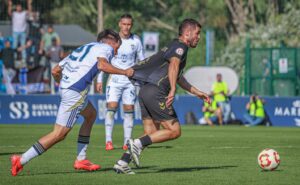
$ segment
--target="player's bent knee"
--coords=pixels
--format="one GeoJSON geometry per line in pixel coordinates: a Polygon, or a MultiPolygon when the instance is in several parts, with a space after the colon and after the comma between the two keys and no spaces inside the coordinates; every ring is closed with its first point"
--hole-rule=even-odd
{"type": "Polygon", "coordinates": [[[114,109],[110,110],[107,110],[106,116],[110,119],[114,119],[114,117],[116,110],[114,109]]]}
{"type": "Polygon", "coordinates": [[[175,139],[180,137],[181,135],[181,131],[180,127],[172,127],[170,128],[171,132],[171,137],[170,135],[171,139],[175,139]]]}
{"type": "Polygon", "coordinates": [[[181,135],[181,131],[179,130],[173,130],[172,133],[171,137],[172,139],[176,139],[180,137],[181,135]]]}
{"type": "Polygon", "coordinates": [[[89,114],[84,117],[84,118],[90,122],[94,123],[93,122],[95,121],[97,114],[96,110],[95,109],[91,109],[93,110],[89,111],[89,114]]]}

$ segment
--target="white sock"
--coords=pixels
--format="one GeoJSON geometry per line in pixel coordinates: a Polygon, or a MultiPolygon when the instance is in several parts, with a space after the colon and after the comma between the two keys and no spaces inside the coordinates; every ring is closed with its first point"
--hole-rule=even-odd
{"type": "Polygon", "coordinates": [[[105,130],[106,138],[106,142],[111,141],[112,141],[112,135],[114,123],[114,117],[115,111],[109,110],[107,110],[105,121],[105,130]]]}
{"type": "Polygon", "coordinates": [[[24,165],[30,161],[32,159],[38,156],[39,155],[40,155],[46,151],[43,147],[38,141],[37,143],[36,143],[24,153],[22,155],[20,161],[22,165],[24,165]]]}
{"type": "Polygon", "coordinates": [[[28,162],[35,157],[39,155],[33,147],[32,147],[24,153],[21,158],[21,164],[24,165],[28,162]]]}
{"type": "Polygon", "coordinates": [[[136,139],[135,138],[134,143],[138,148],[142,149],[143,147],[141,142],[140,139],[136,139]]]}
{"type": "Polygon", "coordinates": [[[86,158],[86,153],[88,145],[89,144],[78,143],[77,154],[77,160],[85,160],[86,158]]]}
{"type": "Polygon", "coordinates": [[[133,112],[125,112],[124,117],[123,127],[124,129],[124,144],[125,146],[127,142],[131,137],[133,126],[133,112]]]}
{"type": "Polygon", "coordinates": [[[90,136],[83,136],[79,135],[78,137],[77,152],[77,160],[85,160],[86,158],[86,153],[89,142],[90,136]]]}

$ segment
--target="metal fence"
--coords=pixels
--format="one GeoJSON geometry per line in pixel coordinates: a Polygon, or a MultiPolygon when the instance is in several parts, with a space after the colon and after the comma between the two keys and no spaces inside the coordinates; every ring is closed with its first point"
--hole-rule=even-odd
{"type": "Polygon", "coordinates": [[[251,94],[256,93],[260,95],[277,96],[296,96],[300,95],[300,48],[289,48],[284,46],[277,48],[251,48],[250,44],[250,40],[248,40],[245,52],[245,85],[244,90],[245,94],[251,94]]]}

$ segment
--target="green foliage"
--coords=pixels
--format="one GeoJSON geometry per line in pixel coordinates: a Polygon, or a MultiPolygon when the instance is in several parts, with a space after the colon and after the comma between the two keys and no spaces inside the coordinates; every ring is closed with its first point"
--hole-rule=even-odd
{"type": "MultiPolygon", "coordinates": [[[[160,47],[166,44],[177,35],[178,24],[185,18],[194,18],[198,20],[203,24],[205,23],[204,30],[207,24],[208,27],[214,27],[217,31],[218,40],[225,40],[225,36],[222,31],[226,25],[227,19],[225,6],[223,1],[213,1],[211,0],[202,2],[197,0],[182,1],[178,0],[171,0],[167,1],[157,0],[150,1],[136,0],[118,1],[120,0],[112,0],[108,1],[103,1],[104,23],[104,28],[109,28],[118,29],[117,23],[121,14],[128,13],[132,14],[135,20],[134,24],[133,31],[141,36],[143,31],[151,31],[160,33],[160,47]]],[[[67,0],[62,1],[56,0],[52,1],[47,0],[40,2],[33,1],[34,6],[39,7],[47,7],[48,9],[44,11],[44,18],[47,22],[51,22],[59,24],[78,24],[96,34],[97,30],[97,0],[75,0],[77,1],[67,0]]]]}
{"type": "MultiPolygon", "coordinates": [[[[199,21],[203,25],[202,34],[202,38],[199,46],[195,49],[190,49],[186,69],[198,65],[204,65],[205,61],[205,31],[207,28],[215,30],[215,59],[212,65],[220,65],[230,67],[237,71],[241,78],[244,74],[244,51],[246,38],[251,38],[253,47],[266,47],[279,46],[282,41],[288,46],[298,46],[300,39],[299,35],[300,25],[299,12],[300,4],[300,0],[253,0],[253,6],[250,6],[250,0],[244,1],[208,0],[203,1],[195,0],[188,0],[184,1],[178,0],[153,0],[149,1],[139,0],[111,0],[107,1],[103,0],[104,28],[109,28],[118,29],[118,21],[120,16],[125,13],[133,14],[134,20],[133,32],[141,36],[143,31],[151,31],[160,33],[160,48],[166,44],[177,35],[178,24],[185,18],[193,18],[199,21]],[[244,32],[238,32],[236,22],[226,2],[230,2],[234,5],[241,5],[241,9],[236,8],[239,6],[233,6],[240,16],[245,16],[245,28],[244,32]]],[[[97,31],[97,0],[37,0],[33,0],[33,9],[38,10],[42,13],[42,17],[45,23],[68,24],[77,24],[95,34],[97,31]]],[[[0,0],[1,4],[6,4],[6,0],[0,0]]],[[[4,17],[5,8],[0,14],[4,17]]],[[[183,89],[179,89],[178,93],[183,93],[183,89]]]]}
{"type": "Polygon", "coordinates": [[[246,38],[251,38],[251,47],[279,47],[282,42],[286,45],[290,47],[299,47],[300,39],[299,34],[300,36],[300,10],[290,4],[286,5],[285,13],[271,16],[268,19],[266,24],[260,24],[255,28],[250,29],[247,33],[242,33],[234,38],[226,47],[222,52],[220,56],[215,60],[214,65],[223,66],[227,66],[232,68],[238,73],[240,77],[244,77],[244,67],[245,55],[246,38]]]}
{"type": "Polygon", "coordinates": [[[60,1],[61,4],[55,8],[50,12],[50,19],[57,24],[76,24],[80,25],[84,28],[92,32],[92,33],[96,33],[97,29],[97,0],[78,0],[74,1],[70,0],[63,0],[65,1],[60,1]]]}

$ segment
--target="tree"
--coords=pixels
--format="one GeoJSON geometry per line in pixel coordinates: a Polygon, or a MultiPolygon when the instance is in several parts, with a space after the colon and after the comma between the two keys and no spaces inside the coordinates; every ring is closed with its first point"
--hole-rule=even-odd
{"type": "Polygon", "coordinates": [[[236,39],[231,41],[222,52],[220,56],[216,60],[213,65],[223,66],[227,66],[232,68],[238,73],[240,77],[243,77],[244,75],[245,47],[247,38],[251,39],[251,47],[279,47],[282,42],[286,45],[290,47],[299,47],[300,39],[298,36],[300,33],[300,20],[297,18],[300,17],[300,9],[289,2],[285,7],[284,13],[275,15],[269,17],[266,24],[259,24],[254,28],[250,29],[247,33],[240,33],[236,38],[236,39]]]}

